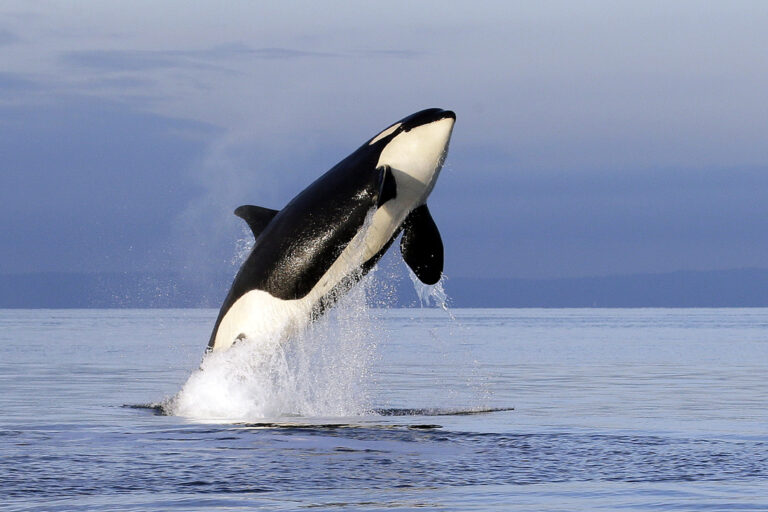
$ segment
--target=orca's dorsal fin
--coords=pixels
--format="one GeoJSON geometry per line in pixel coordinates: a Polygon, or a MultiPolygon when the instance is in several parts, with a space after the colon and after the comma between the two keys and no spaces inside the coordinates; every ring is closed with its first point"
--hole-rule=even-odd
{"type": "Polygon", "coordinates": [[[271,209],[250,205],[242,205],[235,209],[234,214],[246,221],[253,233],[256,239],[264,229],[271,221],[278,212],[278,210],[271,209]]]}
{"type": "Polygon", "coordinates": [[[385,203],[391,199],[397,198],[397,187],[395,178],[389,165],[384,165],[376,169],[381,172],[377,203],[377,207],[381,207],[385,203]]]}
{"type": "Polygon", "coordinates": [[[406,263],[423,283],[430,285],[437,284],[442,274],[444,259],[442,242],[439,231],[425,203],[413,210],[408,216],[403,224],[403,234],[400,244],[401,252],[406,263]]]}

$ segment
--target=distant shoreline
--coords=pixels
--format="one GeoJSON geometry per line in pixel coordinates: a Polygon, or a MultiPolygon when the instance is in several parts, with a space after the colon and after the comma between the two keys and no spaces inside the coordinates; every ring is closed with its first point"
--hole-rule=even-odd
{"type": "MultiPolygon", "coordinates": [[[[735,269],[712,271],[685,271],[665,273],[553,279],[487,278],[448,278],[443,285],[449,297],[449,306],[456,308],[745,308],[768,307],[768,269],[735,269]]],[[[232,275],[194,275],[147,273],[73,273],[42,272],[23,274],[0,274],[0,309],[105,309],[218,308],[231,282],[232,275]]],[[[381,288],[374,290],[370,298],[373,307],[420,307],[419,301],[410,280],[402,277],[383,282],[381,288]]]]}

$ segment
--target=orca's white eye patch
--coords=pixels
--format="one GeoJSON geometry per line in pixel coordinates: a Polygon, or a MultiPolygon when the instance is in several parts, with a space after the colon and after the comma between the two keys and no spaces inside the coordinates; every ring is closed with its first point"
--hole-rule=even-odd
{"type": "Polygon", "coordinates": [[[394,132],[402,123],[397,123],[383,131],[374,138],[373,138],[369,144],[370,145],[371,145],[394,132]]]}

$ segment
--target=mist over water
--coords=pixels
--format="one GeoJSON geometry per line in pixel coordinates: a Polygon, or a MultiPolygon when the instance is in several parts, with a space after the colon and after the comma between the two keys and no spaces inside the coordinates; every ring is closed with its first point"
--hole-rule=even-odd
{"type": "Polygon", "coordinates": [[[239,238],[235,241],[234,252],[230,261],[230,265],[234,277],[240,267],[247,258],[255,243],[254,235],[247,225],[244,224],[241,228],[241,232],[239,238]]]}

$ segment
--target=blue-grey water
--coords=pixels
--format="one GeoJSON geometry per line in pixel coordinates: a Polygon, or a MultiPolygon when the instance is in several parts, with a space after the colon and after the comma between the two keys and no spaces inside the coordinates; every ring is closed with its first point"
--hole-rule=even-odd
{"type": "MultiPolygon", "coordinates": [[[[350,357],[367,367],[351,379],[358,413],[349,416],[290,414],[291,409],[311,406],[313,383],[322,388],[334,379],[308,372],[302,399],[275,417],[228,421],[164,415],[142,405],[168,404],[198,366],[216,310],[0,310],[0,510],[324,510],[505,510],[522,511],[646,510],[703,511],[768,510],[768,309],[452,310],[414,309],[369,311],[363,325],[330,324],[372,340],[350,357]]],[[[339,365],[344,353],[317,363],[339,365]]],[[[338,343],[333,350],[353,350],[338,343]]]]}

